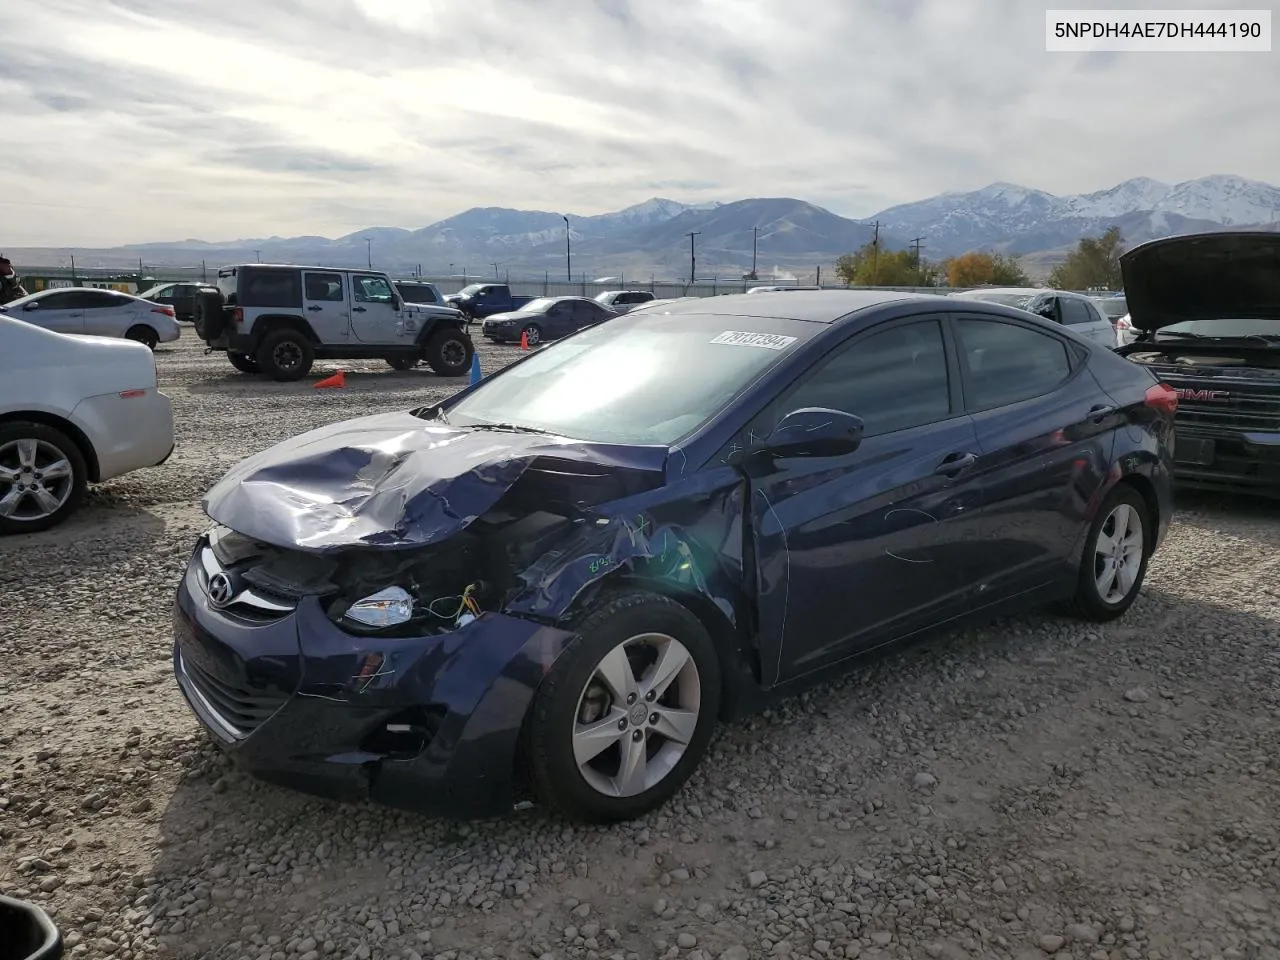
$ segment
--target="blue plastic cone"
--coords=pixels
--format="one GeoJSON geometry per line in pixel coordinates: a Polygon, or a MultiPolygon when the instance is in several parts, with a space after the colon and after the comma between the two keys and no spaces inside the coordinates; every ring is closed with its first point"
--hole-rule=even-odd
{"type": "Polygon", "coordinates": [[[473,354],[470,375],[470,384],[474,385],[482,380],[482,373],[478,354],[473,354]]]}

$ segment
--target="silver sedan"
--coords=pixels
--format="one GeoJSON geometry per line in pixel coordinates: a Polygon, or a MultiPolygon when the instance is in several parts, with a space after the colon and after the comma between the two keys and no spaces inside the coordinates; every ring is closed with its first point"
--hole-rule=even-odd
{"type": "Polygon", "coordinates": [[[12,317],[57,333],[126,338],[142,343],[153,349],[157,344],[177,341],[180,336],[180,329],[172,306],[160,304],[114,290],[72,287],[48,289],[20,298],[0,307],[0,311],[12,317]]]}

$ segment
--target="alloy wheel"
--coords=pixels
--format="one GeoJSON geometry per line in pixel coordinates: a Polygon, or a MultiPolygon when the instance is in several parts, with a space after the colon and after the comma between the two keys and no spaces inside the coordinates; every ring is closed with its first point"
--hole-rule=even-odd
{"type": "Polygon", "coordinates": [[[631,797],[645,792],[661,782],[679,762],[697,729],[701,702],[701,684],[697,667],[688,649],[671,635],[648,633],[634,636],[613,648],[595,667],[580,696],[571,734],[575,761],[584,780],[599,793],[612,797],[631,797]]]}
{"type": "Polygon", "coordinates": [[[1094,549],[1094,572],[1098,595],[1105,604],[1121,603],[1133,590],[1141,569],[1145,544],[1142,518],[1134,507],[1126,503],[1119,503],[1112,510],[1099,530],[1094,549]]]}
{"type": "Polygon", "coordinates": [[[47,441],[23,437],[0,446],[0,517],[22,521],[41,520],[55,513],[67,503],[75,487],[74,473],[71,463],[62,450],[47,441]]]}
{"type": "Polygon", "coordinates": [[[541,334],[540,329],[536,326],[529,326],[522,331],[529,346],[535,346],[539,344],[541,339],[541,334]]]}

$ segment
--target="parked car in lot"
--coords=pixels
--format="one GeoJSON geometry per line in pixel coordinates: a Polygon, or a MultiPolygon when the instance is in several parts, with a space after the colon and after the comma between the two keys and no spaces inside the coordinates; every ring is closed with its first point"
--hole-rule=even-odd
{"type": "Polygon", "coordinates": [[[521,309],[535,298],[512,295],[509,285],[496,283],[476,283],[464,287],[459,293],[446,296],[446,303],[459,309],[471,320],[481,320],[494,314],[514,312],[521,309]]]}
{"type": "Polygon", "coordinates": [[[439,404],[325,426],[252,456],[216,483],[203,503],[215,526],[198,541],[176,595],[174,661],[177,684],[214,740],[257,777],[314,792],[460,816],[488,816],[529,795],[578,820],[635,818],[670,798],[701,761],[717,718],[737,716],[845,668],[860,654],[925,632],[1067,599],[1083,617],[1109,621],[1129,609],[1170,520],[1174,395],[1150,372],[1058,325],[1001,305],[876,290],[706,297],[621,316],[532,353],[439,404]]]}
{"type": "Polygon", "coordinates": [[[158,391],[154,355],[144,346],[128,340],[61,334],[0,314],[0,534],[28,533],[48,529],[63,521],[75,510],[87,485],[165,462],[174,447],[173,415],[169,398],[158,391]]]}
{"type": "Polygon", "coordinates": [[[153,350],[157,344],[177,341],[181,334],[173,307],[155,303],[133,295],[111,290],[72,287],[43,290],[0,306],[0,312],[57,333],[126,338],[144,344],[153,350]]]}
{"type": "Polygon", "coordinates": [[[475,350],[459,311],[450,307],[407,303],[387,275],[376,271],[288,265],[245,264],[219,268],[217,293],[199,299],[195,324],[198,333],[212,349],[225,351],[232,366],[244,373],[261,373],[279,381],[295,381],[307,375],[316,359],[382,359],[396,370],[407,370],[423,360],[442,377],[467,374],[475,350]]]}
{"type": "Polygon", "coordinates": [[[158,284],[139,294],[140,298],[173,308],[176,319],[182,322],[192,322],[194,318],[195,304],[200,292],[216,289],[212,285],[201,283],[174,282],[158,284]]]}
{"type": "Polygon", "coordinates": [[[1134,339],[1119,350],[1123,356],[1150,369],[1178,392],[1177,480],[1183,486],[1280,498],[1280,232],[1226,232],[1166,238],[1139,245],[1120,257],[1134,339]]]}
{"type": "Polygon", "coordinates": [[[1090,297],[1069,292],[1035,288],[985,288],[949,294],[955,298],[999,303],[1020,308],[1056,323],[1071,327],[1077,333],[1102,346],[1113,348],[1117,345],[1116,334],[1113,326],[1090,297]]]}
{"type": "Polygon", "coordinates": [[[394,284],[397,291],[405,302],[411,304],[447,306],[446,299],[435,284],[425,281],[414,279],[407,280],[395,280],[394,284]]]}
{"type": "Polygon", "coordinates": [[[680,297],[678,298],[671,298],[655,299],[633,307],[627,312],[634,313],[638,311],[651,312],[666,312],[666,308],[670,305],[688,300],[695,300],[701,298],[693,297],[680,297]]]}
{"type": "Polygon", "coordinates": [[[745,293],[754,294],[781,292],[810,291],[822,290],[821,286],[780,285],[778,286],[757,286],[749,289],[745,293]]]}
{"type": "Polygon", "coordinates": [[[523,338],[531,346],[562,338],[584,328],[619,315],[595,300],[581,297],[536,298],[514,312],[492,315],[482,323],[481,331],[483,336],[496,342],[520,342],[523,338]]]}
{"type": "Polygon", "coordinates": [[[600,293],[593,299],[613,312],[619,314],[625,313],[644,303],[652,302],[655,298],[654,294],[648,291],[636,290],[617,290],[600,293]]]}

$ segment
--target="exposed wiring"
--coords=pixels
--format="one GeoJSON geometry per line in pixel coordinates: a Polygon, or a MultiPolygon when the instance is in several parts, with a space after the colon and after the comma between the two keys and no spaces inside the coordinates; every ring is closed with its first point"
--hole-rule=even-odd
{"type": "Polygon", "coordinates": [[[473,595],[477,588],[477,584],[473,583],[468,585],[461,596],[438,597],[425,608],[435,616],[447,620],[456,620],[469,610],[476,617],[480,616],[482,611],[473,595]],[[444,602],[457,603],[456,607],[451,612],[443,613],[436,609],[437,605],[444,602]]]}

